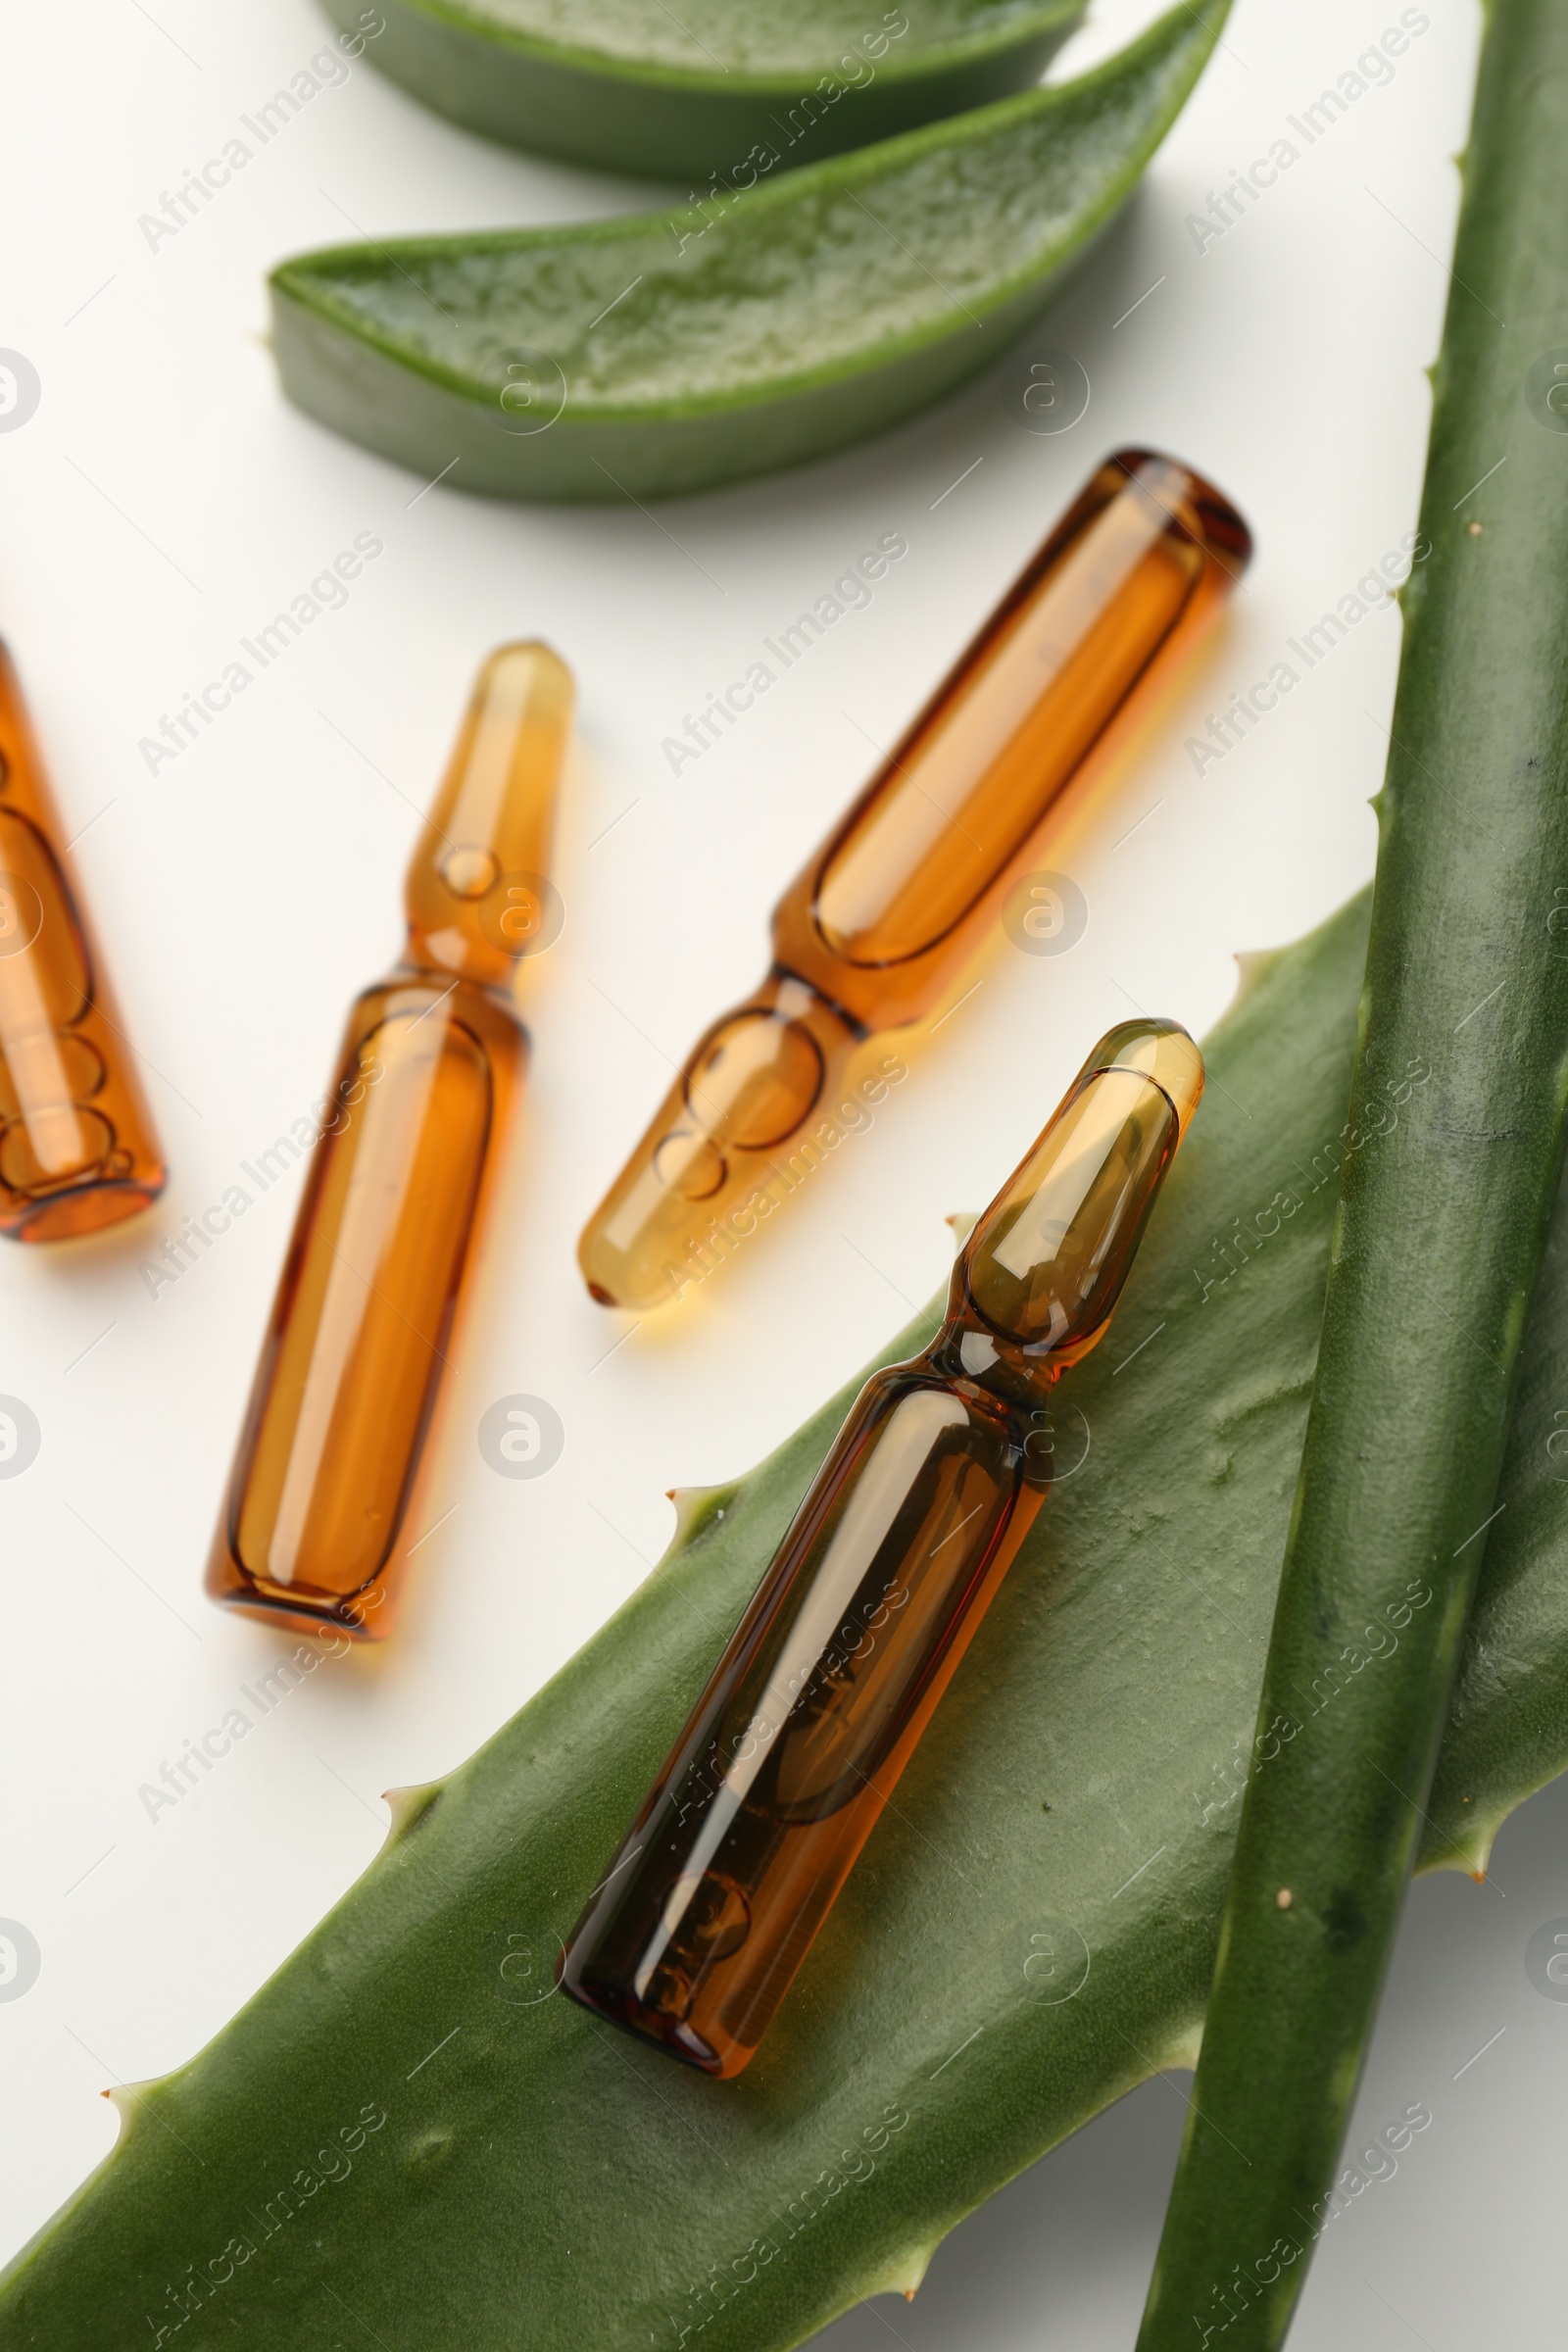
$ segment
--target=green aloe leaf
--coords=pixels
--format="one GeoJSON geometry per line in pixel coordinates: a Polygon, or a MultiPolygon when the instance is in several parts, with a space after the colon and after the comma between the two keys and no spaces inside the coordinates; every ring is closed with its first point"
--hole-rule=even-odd
{"type": "MultiPolygon", "coordinates": [[[[667,1559],[584,1651],[450,1781],[400,1797],[388,1846],[317,1932],[209,2048],[172,2077],[122,2099],[118,2148],[0,2283],[0,2347],[178,2344],[180,2352],[339,2352],[371,2339],[435,2352],[627,2352],[789,2347],[861,2295],[917,2282],[934,2244],[976,2202],[1154,2068],[1191,2061],[1207,1986],[1313,1367],[1334,1211],[1367,924],[1364,901],[1284,955],[1263,959],[1209,1046],[1210,1090],[1156,1213],[1109,1343],[1062,1382],[1055,1427],[1060,1480],[752,2069],[720,2085],[646,2051],[550,1991],[555,1956],[828,1445],[848,1391],[737,1486],[687,1498],[667,1559]]],[[[1454,1726],[1430,1811],[1429,1861],[1477,1868],[1508,1809],[1568,1761],[1568,1578],[1560,1512],[1544,1507],[1554,1362],[1568,1339],[1568,1217],[1563,1218],[1533,1315],[1499,1541],[1490,1545],[1454,1726]],[[1493,1693],[1503,1644],[1508,1695],[1493,1693]]],[[[934,1329],[937,1303],[888,1352],[907,1352],[934,1329]]]]}
{"type": "Polygon", "coordinates": [[[1431,551],[1404,594],[1405,631],[1380,818],[1379,858],[1349,1114],[1365,1145],[1345,1167],[1316,1379],[1260,1705],[1262,1718],[1298,1717],[1299,1732],[1248,1788],[1193,2106],[1142,2332],[1143,2352],[1189,2346],[1206,2328],[1252,2352],[1282,2342],[1319,2232],[1336,2209],[1335,2179],[1445,1726],[1470,1597],[1492,1525],[1512,1536],[1510,1498],[1497,1490],[1524,1333],[1562,1166],[1568,1052],[1568,911],[1558,886],[1568,862],[1568,422],[1548,403],[1568,371],[1568,11],[1559,0],[1492,0],[1482,56],[1434,410],[1420,526],[1431,551]]]}
{"type": "Polygon", "coordinates": [[[475,492],[547,500],[614,500],[685,493],[785,466],[885,428],[974,374],[1011,342],[1131,190],[1185,101],[1216,40],[1229,0],[1195,0],[1163,17],[1122,53],[1086,76],[681,209],[573,226],[348,245],[286,262],[271,277],[274,348],[285,391],[299,406],[344,434],[421,473],[475,492]]]}
{"type": "Polygon", "coordinates": [[[1082,0],[918,0],[880,10],[861,0],[792,0],[788,7],[760,8],[744,0],[684,0],[676,12],[657,0],[598,0],[590,11],[577,0],[381,0],[369,11],[357,0],[326,0],[326,12],[383,72],[432,108],[490,137],[610,171],[655,176],[729,179],[759,143],[779,149],[781,165],[792,168],[1002,97],[1032,84],[1081,13],[1082,0]]]}

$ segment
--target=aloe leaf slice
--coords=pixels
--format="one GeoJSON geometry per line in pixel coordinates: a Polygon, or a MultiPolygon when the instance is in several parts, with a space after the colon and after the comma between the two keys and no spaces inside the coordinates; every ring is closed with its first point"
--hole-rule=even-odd
{"type": "MultiPolygon", "coordinates": [[[[179,2351],[338,2352],[364,2339],[434,2352],[677,2352],[692,2345],[782,2352],[863,2294],[916,2284],[934,2245],[968,2209],[1154,2068],[1191,2062],[1209,1976],[1320,1325],[1366,929],[1362,901],[1298,947],[1263,960],[1208,1047],[1211,1083],[1118,1313],[1118,1340],[1063,1381],[1056,1419],[1058,1484],[752,2069],[721,2086],[647,2053],[550,1991],[556,1953],[828,1445],[848,1390],[745,1480],[688,1499],[662,1566],[571,1664],[451,1780],[402,1796],[384,1853],[238,2018],[184,2069],[123,2101],[120,2145],[0,2282],[0,2346],[178,2343],[179,2351]]],[[[1568,1217],[1561,1217],[1529,1332],[1504,1543],[1489,1546],[1460,1708],[1430,1813],[1427,1859],[1475,1868],[1509,1808],[1568,1762],[1568,1539],[1526,1491],[1568,1331],[1568,1217]],[[1507,1703],[1485,1697],[1499,1640],[1507,1642],[1507,1703]]],[[[907,1353],[935,1329],[937,1301],[887,1352],[907,1353]]]]}
{"type": "Polygon", "coordinates": [[[636,500],[687,492],[783,467],[889,426],[978,371],[1013,339],[1127,196],[1185,101],[1216,40],[1229,0],[1195,0],[1163,17],[1119,55],[1086,76],[680,209],[579,225],[340,246],[286,262],[271,276],[273,344],[285,393],[315,417],[419,473],[473,492],[545,500],[636,500]]]}
{"type": "Polygon", "coordinates": [[[1568,318],[1568,13],[1557,0],[1493,0],[1485,34],[1435,402],[1420,526],[1432,550],[1404,593],[1405,632],[1379,819],[1379,857],[1349,1117],[1364,1146],[1345,1161],[1317,1375],[1261,1700],[1262,1714],[1298,1717],[1300,1732],[1248,1789],[1195,2098],[1139,2344],[1162,2352],[1225,2324],[1250,2352],[1282,2342],[1319,2232],[1335,2210],[1335,2176],[1427,1802],[1478,1564],[1512,1507],[1498,1487],[1523,1336],[1562,1167],[1568,1067],[1568,906],[1554,889],[1568,867],[1568,448],[1550,399],[1568,318]]]}
{"type": "Polygon", "coordinates": [[[373,12],[355,0],[326,0],[326,13],[380,70],[433,109],[487,136],[604,170],[659,177],[730,177],[759,143],[771,144],[790,168],[997,99],[1033,84],[1081,13],[1082,0],[914,0],[886,9],[858,0],[792,0],[788,7],[760,8],[744,0],[683,0],[674,12],[658,0],[601,0],[589,11],[576,0],[378,0],[373,12]]]}

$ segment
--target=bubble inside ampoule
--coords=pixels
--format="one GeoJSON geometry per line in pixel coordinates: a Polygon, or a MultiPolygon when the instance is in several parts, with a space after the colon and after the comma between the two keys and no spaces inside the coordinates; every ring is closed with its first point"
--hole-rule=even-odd
{"type": "Polygon", "coordinates": [[[93,950],[60,833],[58,818],[11,664],[0,647],[0,1232],[29,1242],[65,1239],[98,1230],[147,1206],[163,1187],[165,1168],[120,1017],[93,950]]]}

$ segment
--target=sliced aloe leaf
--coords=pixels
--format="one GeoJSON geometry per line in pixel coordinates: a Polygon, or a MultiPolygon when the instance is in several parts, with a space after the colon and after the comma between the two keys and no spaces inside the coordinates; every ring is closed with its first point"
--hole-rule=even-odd
{"type": "Polygon", "coordinates": [[[430,107],[490,137],[610,171],[658,177],[730,178],[760,143],[775,148],[788,169],[1028,88],[1078,19],[1083,0],[910,0],[887,9],[858,0],[793,0],[789,7],[762,8],[736,0],[601,0],[590,10],[571,0],[380,0],[371,13],[357,0],[326,0],[326,13],[380,70],[430,107]],[[383,28],[365,37],[371,14],[383,28]]]}
{"type": "Polygon", "coordinates": [[[478,493],[554,500],[640,499],[688,492],[785,466],[884,428],[971,376],[1011,341],[1124,200],[1181,108],[1215,41],[1229,0],[1177,7],[1109,63],[1071,84],[1040,91],[699,205],[575,226],[348,245],[286,262],[271,277],[274,350],[288,397],[335,429],[418,472],[478,493]]]}
{"type": "MultiPolygon", "coordinates": [[[[1055,1419],[1058,1484],[752,2069],[721,2086],[643,2050],[550,1991],[556,1954],[820,1459],[849,1398],[845,1391],[748,1479],[687,1500],[666,1561],[581,1654],[449,1782],[401,1796],[385,1851],[294,1957],[194,2062],[122,2102],[121,2144],[0,2283],[0,2346],[178,2345],[180,2352],[343,2352],[363,2340],[436,2352],[679,2352],[682,2345],[781,2352],[863,2294],[917,2282],[935,2243],[976,2202],[1154,2068],[1191,2061],[1209,1976],[1320,1325],[1367,927],[1363,901],[1254,974],[1208,1048],[1211,1084],[1118,1311],[1118,1340],[1065,1379],[1055,1419]]],[[[1568,1761],[1568,1536],[1528,1488],[1568,1341],[1568,1217],[1561,1216],[1529,1333],[1503,1544],[1490,1546],[1426,1858],[1476,1867],[1509,1808],[1568,1761]],[[1506,1701],[1487,1698],[1500,1641],[1507,1642],[1506,1701]]],[[[934,1330],[937,1302],[888,1351],[906,1353],[934,1330]]]]}

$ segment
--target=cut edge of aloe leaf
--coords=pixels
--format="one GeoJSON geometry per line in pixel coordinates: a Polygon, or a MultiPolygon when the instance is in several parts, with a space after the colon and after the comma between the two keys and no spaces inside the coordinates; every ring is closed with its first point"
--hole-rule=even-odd
{"type": "MultiPolygon", "coordinates": [[[[829,50],[813,66],[758,73],[742,67],[685,65],[554,39],[488,16],[482,8],[464,7],[459,0],[396,0],[406,12],[448,22],[485,41],[565,65],[619,78],[641,90],[645,84],[673,85],[727,95],[737,87],[774,99],[801,86],[800,74],[830,70],[834,60],[829,50]]],[[[1076,24],[1086,13],[1087,0],[1041,0],[1029,13],[987,31],[922,44],[908,51],[890,47],[886,56],[875,61],[877,78],[911,79],[930,70],[1005,52],[1061,24],[1076,24]]],[[[320,0],[325,12],[348,29],[358,29],[358,16],[350,13],[354,0],[320,0]]],[[[385,14],[385,0],[378,0],[376,13],[385,14]]],[[[364,54],[374,55],[368,41],[364,54]]]]}
{"type": "Polygon", "coordinates": [[[862,351],[831,353],[811,364],[709,395],[574,402],[542,321],[528,357],[562,375],[561,403],[552,421],[530,433],[509,428],[496,384],[408,344],[347,299],[330,280],[491,253],[590,250],[659,236],[691,216],[686,206],[580,224],[337,245],[287,259],[271,272],[273,347],[285,394],[316,419],[418,473],[448,471],[452,485],[477,494],[585,502],[680,495],[800,464],[897,423],[979,371],[1021,331],[1112,220],[1180,112],[1216,42],[1230,0],[1200,0],[1157,19],[1120,52],[1070,83],[1022,94],[760,184],[735,197],[718,226],[743,226],[858,186],[1056,114],[1093,116],[1108,92],[1125,94],[1129,121],[1106,168],[1053,240],[963,306],[955,299],[862,351]]]}
{"type": "MultiPolygon", "coordinates": [[[[752,221],[771,211],[797,209],[817,192],[867,184],[936,152],[984,142],[1012,123],[1082,106],[1103,86],[1132,76],[1148,58],[1191,42],[1195,55],[1174,104],[1151,111],[1154,127],[1129,143],[1131,157],[1083,212],[1089,236],[1108,219],[1176,118],[1213,47],[1231,0],[1200,0],[1197,7],[1180,5],[1158,18],[1123,49],[1070,82],[1011,96],[980,109],[838,155],[737,194],[729,211],[752,221]]],[[[636,241],[691,219],[689,204],[573,223],[344,242],[289,258],[275,267],[269,282],[294,302],[311,306],[397,361],[484,409],[493,405],[493,386],[409,348],[365,322],[364,314],[316,282],[318,274],[359,265],[368,275],[388,259],[397,268],[426,260],[636,241]]],[[[829,359],[757,388],[660,405],[659,414],[706,417],[816,388],[837,379],[845,363],[829,359]]],[[[878,357],[895,361],[961,333],[947,313],[934,313],[931,321],[878,345],[878,357]]],[[[995,312],[1033,287],[1042,272],[1024,268],[980,298],[995,312]]],[[[595,402],[593,417],[617,423],[649,416],[647,404],[595,402]]],[[[564,416],[572,413],[569,387],[564,416]]]]}
{"type": "Polygon", "coordinates": [[[769,136],[778,111],[820,110],[797,130],[786,169],[987,102],[1034,82],[1083,15],[1084,0],[1042,0],[1009,23],[979,33],[900,49],[892,39],[866,80],[845,80],[835,70],[851,59],[826,47],[815,63],[767,71],[685,64],[550,38],[447,0],[378,0],[382,31],[366,41],[357,0],[322,0],[328,17],[386,76],[438,113],[502,142],[617,172],[673,177],[738,169],[754,143],[769,136]],[[824,80],[837,85],[832,98],[821,95],[824,80]]]}

